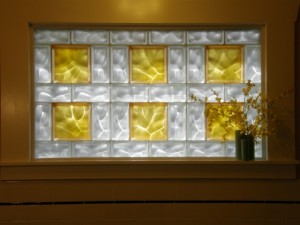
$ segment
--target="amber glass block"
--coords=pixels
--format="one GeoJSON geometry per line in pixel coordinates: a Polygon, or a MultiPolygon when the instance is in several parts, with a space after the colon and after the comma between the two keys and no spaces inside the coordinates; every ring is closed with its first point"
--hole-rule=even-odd
{"type": "Polygon", "coordinates": [[[132,140],[167,140],[167,105],[164,103],[130,103],[130,135],[132,140]]]}
{"type": "Polygon", "coordinates": [[[206,79],[207,83],[243,83],[243,51],[242,47],[238,46],[209,46],[206,50],[206,79]]]}
{"type": "Polygon", "coordinates": [[[90,82],[90,51],[88,46],[77,46],[75,45],[71,46],[67,46],[53,46],[52,53],[53,79],[55,83],[86,83],[90,82]]]}
{"type": "Polygon", "coordinates": [[[91,108],[89,103],[54,103],[53,106],[53,140],[90,140],[91,127],[90,120],[90,108],[91,108]]]}
{"type": "Polygon", "coordinates": [[[131,83],[167,83],[167,48],[163,47],[154,47],[156,46],[147,47],[143,46],[143,47],[138,46],[136,47],[130,47],[130,68],[131,80],[130,78],[131,83]]]}
{"type": "MultiPolygon", "coordinates": [[[[226,140],[231,141],[235,140],[235,130],[239,130],[241,128],[234,121],[230,121],[227,116],[223,116],[213,117],[209,115],[206,119],[206,132],[207,140],[216,140],[223,141],[224,139],[224,134],[226,134],[224,127],[223,127],[225,123],[230,123],[231,127],[228,131],[230,133],[226,136],[226,140]]],[[[239,107],[241,111],[244,103],[238,103],[233,105],[229,103],[228,104],[220,103],[208,103],[206,104],[206,108],[208,111],[209,107],[214,106],[220,108],[226,115],[228,111],[232,111],[232,107],[239,107]]]]}

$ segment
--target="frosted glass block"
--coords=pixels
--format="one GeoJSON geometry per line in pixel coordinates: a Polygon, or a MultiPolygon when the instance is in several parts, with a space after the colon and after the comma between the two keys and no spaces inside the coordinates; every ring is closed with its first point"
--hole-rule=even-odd
{"type": "Polygon", "coordinates": [[[73,143],[73,157],[109,157],[110,155],[110,146],[109,142],[98,142],[94,141],[92,142],[77,142],[73,143]]]}
{"type": "Polygon", "coordinates": [[[114,142],[112,146],[112,156],[115,157],[148,157],[148,146],[147,142],[114,142]]]}
{"type": "Polygon", "coordinates": [[[235,142],[226,142],[225,145],[225,156],[228,157],[234,157],[236,156],[235,151],[235,142]]]}
{"type": "Polygon", "coordinates": [[[168,109],[169,109],[168,114],[168,120],[169,140],[186,140],[186,104],[174,104],[170,103],[168,109]]]}
{"type": "Polygon", "coordinates": [[[38,104],[37,106],[36,104],[35,115],[35,140],[51,140],[52,133],[51,132],[51,110],[51,105],[49,104],[38,104]]]}
{"type": "Polygon", "coordinates": [[[109,51],[107,47],[94,47],[96,46],[92,47],[92,82],[95,83],[108,83],[109,81],[109,51]]]}
{"type": "Polygon", "coordinates": [[[231,85],[225,85],[225,101],[230,101],[231,99],[235,99],[239,102],[244,102],[245,100],[242,90],[245,86],[244,84],[235,84],[231,85]]]}
{"type": "Polygon", "coordinates": [[[155,157],[182,157],[186,156],[185,142],[151,142],[150,145],[150,156],[155,157]]]}
{"type": "Polygon", "coordinates": [[[68,142],[54,142],[48,141],[50,142],[35,142],[35,158],[67,158],[71,157],[71,144],[68,142]]]}
{"type": "Polygon", "coordinates": [[[205,108],[204,104],[194,103],[189,103],[187,107],[187,136],[188,140],[205,140],[205,108]]]}
{"type": "Polygon", "coordinates": [[[260,31],[258,30],[245,30],[241,31],[226,31],[226,43],[229,44],[258,44],[260,41],[260,31]]]}
{"type": "Polygon", "coordinates": [[[146,85],[112,85],[112,101],[115,102],[147,102],[148,100],[148,86],[146,85]]]}
{"type": "Polygon", "coordinates": [[[57,45],[52,47],[53,68],[54,80],[55,83],[89,83],[91,79],[90,78],[90,49],[88,46],[70,45],[57,45]]]}
{"type": "Polygon", "coordinates": [[[223,31],[189,31],[188,34],[188,39],[187,37],[188,44],[222,44],[223,42],[224,37],[223,31]]]}
{"type": "Polygon", "coordinates": [[[205,66],[204,49],[201,47],[190,47],[189,49],[188,47],[187,62],[188,60],[187,69],[187,78],[189,83],[204,83],[205,81],[205,66]]]}
{"type": "Polygon", "coordinates": [[[34,59],[35,65],[35,82],[38,83],[50,83],[51,81],[51,66],[50,47],[45,47],[37,46],[39,47],[35,47],[34,59]]]}
{"type": "Polygon", "coordinates": [[[186,100],[186,86],[184,85],[151,85],[150,88],[149,92],[150,98],[150,102],[185,102],[186,100]]]}
{"type": "Polygon", "coordinates": [[[76,102],[109,102],[110,100],[110,87],[105,85],[74,85],[72,95],[73,93],[73,101],[76,102]]]}
{"type": "Polygon", "coordinates": [[[147,40],[147,37],[146,32],[142,31],[111,31],[111,43],[114,44],[146,44],[147,40]]]}
{"type": "Polygon", "coordinates": [[[95,140],[109,140],[110,136],[110,105],[108,104],[102,103],[94,103],[92,107],[92,139],[95,140]]]}
{"type": "Polygon", "coordinates": [[[35,98],[37,102],[70,102],[71,100],[71,87],[68,85],[37,85],[35,91],[35,98]]]}
{"type": "Polygon", "coordinates": [[[185,32],[183,31],[150,31],[150,43],[153,44],[184,44],[185,42],[185,32]]]}
{"type": "Polygon", "coordinates": [[[111,139],[114,140],[128,140],[129,138],[129,109],[128,104],[124,104],[118,103],[120,104],[113,103],[115,104],[111,104],[111,139]]]}
{"type": "Polygon", "coordinates": [[[252,83],[261,83],[261,50],[259,46],[246,46],[245,49],[245,81],[251,80],[252,83]]]}
{"type": "Polygon", "coordinates": [[[112,59],[111,68],[112,77],[111,78],[111,82],[116,83],[128,83],[128,48],[126,47],[113,47],[111,51],[112,51],[111,55],[112,59]]]}
{"type": "Polygon", "coordinates": [[[35,29],[34,34],[35,43],[69,43],[70,41],[70,32],[65,30],[36,30],[35,29]]]}
{"type": "Polygon", "coordinates": [[[258,143],[255,144],[255,157],[258,158],[262,158],[263,156],[263,144],[262,140],[258,140],[258,143]]]}
{"type": "Polygon", "coordinates": [[[179,47],[170,47],[169,50],[169,58],[168,67],[169,73],[168,71],[169,79],[169,83],[185,83],[186,79],[185,64],[186,66],[185,53],[185,48],[179,47]]]}
{"type": "Polygon", "coordinates": [[[74,30],[72,33],[72,42],[78,44],[108,44],[108,38],[109,36],[107,31],[102,31],[80,30],[74,30]]]}
{"type": "Polygon", "coordinates": [[[187,151],[187,155],[191,157],[224,157],[225,155],[224,145],[220,142],[191,142],[189,143],[188,144],[187,151]]]}
{"type": "MultiPolygon", "coordinates": [[[[207,100],[209,102],[217,102],[216,97],[213,93],[213,91],[217,92],[219,94],[219,98],[224,99],[224,85],[205,84],[201,84],[197,85],[188,85],[189,91],[189,97],[193,95],[200,99],[200,100],[205,101],[207,100]]],[[[192,101],[191,99],[188,101],[192,101]]]]}

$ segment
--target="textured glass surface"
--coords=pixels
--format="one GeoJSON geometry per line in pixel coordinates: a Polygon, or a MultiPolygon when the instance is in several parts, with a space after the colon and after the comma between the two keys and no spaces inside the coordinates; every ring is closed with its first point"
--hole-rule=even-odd
{"type": "Polygon", "coordinates": [[[153,44],[184,44],[185,42],[185,32],[181,31],[151,31],[150,34],[150,43],[153,44]]]}
{"type": "Polygon", "coordinates": [[[130,69],[131,83],[166,83],[167,76],[166,65],[166,48],[162,47],[130,47],[130,57],[131,67],[130,69]]]}
{"type": "Polygon", "coordinates": [[[35,139],[38,140],[51,140],[51,108],[50,104],[38,104],[40,105],[36,105],[35,114],[35,139]]]}
{"type": "Polygon", "coordinates": [[[187,86],[178,84],[179,85],[165,85],[159,84],[161,85],[151,85],[150,88],[149,92],[150,98],[150,102],[185,102],[186,100],[186,87],[187,86]]]}
{"type": "Polygon", "coordinates": [[[188,34],[188,44],[222,44],[223,42],[223,31],[189,31],[188,34]]]}
{"type": "Polygon", "coordinates": [[[187,155],[191,157],[224,157],[225,155],[224,145],[220,142],[191,142],[189,143],[188,144],[187,151],[187,155]]]}
{"type": "Polygon", "coordinates": [[[73,93],[72,98],[74,102],[109,102],[110,98],[110,87],[107,85],[74,85],[73,88],[73,93]]]}
{"type": "Polygon", "coordinates": [[[174,104],[169,104],[168,121],[169,136],[169,140],[186,140],[186,105],[184,104],[176,104],[172,103],[174,104]]]}
{"type": "Polygon", "coordinates": [[[189,103],[187,107],[187,139],[190,140],[204,140],[205,138],[205,107],[203,104],[193,103],[189,103]]]}
{"type": "Polygon", "coordinates": [[[128,140],[129,138],[129,109],[128,104],[121,103],[117,104],[116,103],[111,105],[111,139],[116,140],[128,140]]]}
{"type": "Polygon", "coordinates": [[[133,141],[135,142],[123,142],[113,143],[112,149],[112,153],[114,157],[147,157],[148,155],[148,144],[145,142],[137,142],[133,141]]]}
{"type": "MultiPolygon", "coordinates": [[[[216,97],[213,93],[213,91],[217,92],[218,93],[220,98],[223,99],[224,99],[224,85],[212,84],[198,84],[192,85],[192,84],[188,86],[189,90],[189,96],[195,95],[193,96],[195,96],[201,100],[204,101],[212,102],[216,102],[216,97]]],[[[191,99],[188,101],[192,101],[191,99]]]]}
{"type": "Polygon", "coordinates": [[[54,82],[57,83],[88,83],[90,80],[90,51],[88,47],[82,46],[74,46],[71,45],[67,46],[54,46],[52,49],[53,64],[54,82]]]}
{"type": "Polygon", "coordinates": [[[244,84],[229,84],[225,85],[225,96],[224,100],[226,101],[230,101],[231,99],[235,99],[239,102],[241,102],[245,101],[245,99],[244,95],[242,91],[242,87],[243,88],[247,86],[244,84]]]}
{"type": "Polygon", "coordinates": [[[108,83],[110,75],[109,74],[109,51],[107,47],[92,47],[92,82],[95,83],[108,83]]]}
{"type": "Polygon", "coordinates": [[[107,142],[100,142],[94,141],[96,142],[90,142],[87,141],[83,142],[75,142],[73,145],[73,157],[109,157],[110,155],[110,144],[107,142]]]}
{"type": "Polygon", "coordinates": [[[49,47],[45,47],[39,46],[40,47],[35,47],[35,53],[34,57],[35,61],[34,60],[35,70],[35,82],[38,83],[50,83],[51,81],[51,66],[50,49],[49,47]]]}
{"type": "Polygon", "coordinates": [[[90,126],[90,103],[82,103],[78,104],[74,103],[57,103],[53,105],[53,140],[89,140],[91,131],[90,126]]]}
{"type": "Polygon", "coordinates": [[[80,44],[107,44],[108,42],[108,36],[109,36],[107,31],[96,31],[80,30],[76,30],[72,32],[73,43],[80,44]]]}
{"type": "Polygon", "coordinates": [[[225,156],[228,157],[235,157],[235,142],[226,142],[225,145],[225,156]]]}
{"type": "Polygon", "coordinates": [[[69,43],[70,41],[70,33],[69,31],[61,30],[35,30],[34,33],[34,37],[35,43],[69,43]]]}
{"type": "Polygon", "coordinates": [[[110,136],[110,105],[105,103],[94,103],[92,109],[92,139],[95,140],[109,140],[110,136]]]}
{"type": "Polygon", "coordinates": [[[220,47],[214,46],[206,48],[206,81],[209,83],[243,83],[243,52],[241,47],[232,46],[220,47]]]}
{"type": "Polygon", "coordinates": [[[167,140],[167,108],[166,104],[160,103],[131,103],[130,106],[130,134],[132,140],[167,140]]]}
{"type": "Polygon", "coordinates": [[[244,31],[227,31],[226,34],[226,43],[229,44],[258,44],[260,41],[260,31],[258,30],[246,30],[244,31]]]}
{"type": "Polygon", "coordinates": [[[143,31],[112,31],[111,34],[111,40],[112,44],[146,44],[147,38],[146,33],[143,31]]]}
{"type": "Polygon", "coordinates": [[[187,70],[188,75],[187,78],[189,83],[204,83],[205,79],[205,68],[204,49],[201,47],[190,47],[189,49],[188,47],[187,61],[188,59],[187,70]]]}
{"type": "MultiPolygon", "coordinates": [[[[226,133],[225,129],[221,126],[223,126],[225,122],[228,122],[226,117],[222,116],[217,117],[219,118],[212,118],[214,119],[213,121],[211,117],[207,117],[206,124],[206,132],[207,140],[223,140],[223,138],[226,133]]],[[[235,130],[239,130],[239,129],[238,125],[233,122],[231,123],[232,129],[228,132],[230,133],[226,136],[226,140],[234,140],[235,134],[235,130]]],[[[225,110],[228,110],[233,107],[230,103],[226,104],[213,103],[209,103],[205,105],[208,108],[213,104],[218,107],[223,109],[223,112],[228,112],[225,110]]],[[[242,110],[243,103],[239,104],[242,110]]]]}
{"type": "Polygon", "coordinates": [[[150,156],[155,157],[182,157],[186,156],[185,143],[183,142],[151,142],[150,145],[150,156]]]}
{"type": "Polygon", "coordinates": [[[261,83],[261,51],[259,46],[246,46],[245,49],[245,79],[246,81],[251,80],[252,83],[261,83]]]}
{"type": "Polygon", "coordinates": [[[131,86],[125,85],[113,85],[112,88],[113,89],[112,94],[112,101],[115,102],[147,102],[148,100],[148,86],[146,85],[136,84],[138,85],[129,85],[131,86]]]}
{"type": "Polygon", "coordinates": [[[186,80],[186,74],[185,70],[186,66],[185,53],[185,48],[179,47],[170,47],[169,50],[169,59],[168,66],[169,74],[168,72],[169,78],[169,83],[184,83],[186,80]]]}
{"type": "Polygon", "coordinates": [[[35,98],[37,102],[69,102],[71,99],[71,87],[68,85],[37,85],[35,89],[35,98]]]}
{"type": "Polygon", "coordinates": [[[71,157],[71,144],[68,142],[56,142],[52,141],[46,142],[39,142],[39,141],[35,143],[35,158],[67,158],[71,157]]]}
{"type": "Polygon", "coordinates": [[[112,75],[111,80],[113,83],[127,83],[128,81],[128,48],[126,47],[113,47],[111,51],[112,51],[111,56],[112,54],[112,61],[111,65],[112,65],[111,71],[112,75]]]}

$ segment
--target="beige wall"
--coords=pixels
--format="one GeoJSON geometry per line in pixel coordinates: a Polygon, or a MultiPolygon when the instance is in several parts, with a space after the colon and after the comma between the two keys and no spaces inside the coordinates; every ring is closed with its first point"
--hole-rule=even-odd
{"type": "MultiPolygon", "coordinates": [[[[159,174],[151,179],[122,179],[122,177],[99,179],[88,174],[77,179],[76,173],[82,174],[81,166],[74,165],[76,169],[69,170],[66,179],[55,179],[55,173],[66,173],[64,166],[51,172],[51,179],[43,174],[56,167],[53,163],[50,169],[46,166],[32,167],[30,152],[31,96],[30,80],[31,68],[31,36],[29,24],[64,25],[86,24],[91,26],[99,24],[150,24],[187,25],[191,24],[212,25],[230,25],[251,24],[264,26],[265,39],[263,63],[265,76],[268,81],[267,91],[269,95],[274,96],[287,89],[294,87],[294,26],[300,1],[296,0],[243,0],[150,0],[146,1],[138,0],[84,0],[47,0],[43,1],[33,0],[0,0],[1,30],[1,123],[0,190],[0,203],[39,202],[76,202],[99,201],[163,201],[214,200],[219,203],[168,203],[136,204],[50,205],[0,205],[0,224],[20,223],[27,224],[89,224],[154,224],[300,224],[300,204],[288,204],[300,200],[300,180],[266,179],[225,179],[201,179],[196,176],[192,179],[176,179],[170,174],[177,170],[164,171],[163,179],[158,179],[159,174]],[[259,201],[256,203],[230,203],[225,201],[259,201]],[[283,201],[279,204],[261,204],[265,201],[283,201]],[[172,179],[165,179],[169,174],[172,179]],[[39,171],[43,172],[31,177],[39,171]]],[[[292,98],[283,103],[282,107],[287,116],[279,138],[270,140],[271,160],[292,162],[295,154],[294,99],[292,98]]],[[[203,172],[200,167],[189,167],[190,173],[195,174],[203,172]]],[[[274,174],[281,171],[274,163],[266,169],[274,168],[274,174]]],[[[248,164],[246,168],[256,168],[257,164],[248,164]]],[[[243,164],[236,168],[231,165],[231,169],[244,168],[243,164]]],[[[185,167],[179,164],[178,173],[185,167]]],[[[101,167],[97,167],[97,171],[105,173],[101,167]]],[[[257,176],[265,171],[256,170],[257,176]]],[[[87,172],[92,173],[91,167],[87,172]]],[[[299,147],[295,150],[299,154],[299,147]]]]}

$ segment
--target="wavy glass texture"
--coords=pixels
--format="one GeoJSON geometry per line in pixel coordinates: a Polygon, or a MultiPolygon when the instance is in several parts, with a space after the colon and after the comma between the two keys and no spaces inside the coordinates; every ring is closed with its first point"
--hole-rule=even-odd
{"type": "Polygon", "coordinates": [[[187,62],[188,60],[187,69],[187,77],[188,83],[204,83],[205,81],[205,65],[204,48],[200,47],[188,47],[187,62]]]}
{"type": "MultiPolygon", "coordinates": [[[[190,84],[192,85],[188,85],[188,96],[192,96],[193,95],[205,102],[205,101],[210,102],[217,102],[216,97],[213,93],[213,91],[217,92],[222,100],[224,99],[224,85],[222,84],[190,84]]],[[[190,97],[189,101],[192,102],[192,100],[190,97]]]]}
{"type": "Polygon", "coordinates": [[[183,84],[178,84],[168,85],[159,84],[155,85],[151,85],[150,87],[149,94],[149,101],[152,102],[185,102],[186,100],[186,86],[183,84]]]}
{"type": "Polygon", "coordinates": [[[35,144],[35,158],[70,158],[71,156],[71,144],[68,142],[58,142],[52,141],[44,142],[37,141],[35,144]]]}
{"type": "Polygon", "coordinates": [[[71,87],[68,85],[37,85],[35,89],[35,101],[38,102],[70,102],[71,100],[71,87]]]}
{"type": "Polygon", "coordinates": [[[112,85],[113,92],[112,93],[112,101],[115,102],[147,102],[148,100],[148,87],[149,86],[140,84],[134,85],[129,85],[131,86],[119,84],[121,85],[112,85]]]}
{"type": "Polygon", "coordinates": [[[205,107],[203,104],[193,103],[189,103],[187,106],[187,139],[190,140],[205,140],[205,136],[206,132],[205,127],[205,107]]]}
{"type": "Polygon", "coordinates": [[[55,44],[62,43],[69,43],[70,41],[70,32],[65,30],[35,30],[34,33],[34,39],[35,43],[57,43],[55,44]]]}
{"type": "Polygon", "coordinates": [[[108,44],[108,40],[109,34],[108,36],[108,31],[96,31],[80,30],[76,30],[72,32],[72,42],[78,44],[108,44]]]}
{"type": "Polygon", "coordinates": [[[101,157],[109,157],[110,155],[110,146],[109,142],[96,142],[98,141],[92,142],[88,142],[84,141],[86,142],[77,142],[73,143],[73,157],[80,158],[101,157]]]}
{"type": "Polygon", "coordinates": [[[181,31],[150,31],[150,44],[184,44],[185,42],[185,32],[181,31]]]}
{"type": "Polygon", "coordinates": [[[111,31],[111,43],[114,44],[146,44],[147,40],[147,37],[146,32],[142,31],[111,31]]]}
{"type": "Polygon", "coordinates": [[[110,100],[110,86],[106,85],[74,85],[72,89],[73,91],[72,96],[73,102],[109,102],[110,100]]]}
{"type": "Polygon", "coordinates": [[[92,106],[92,139],[95,140],[109,140],[110,138],[110,134],[111,130],[110,129],[110,105],[105,103],[94,103],[92,106]]]}
{"type": "Polygon", "coordinates": [[[167,58],[167,52],[166,48],[162,47],[130,47],[130,73],[131,83],[166,83],[167,77],[167,64],[166,66],[167,58]]]}
{"type": "Polygon", "coordinates": [[[129,107],[127,103],[116,103],[111,105],[111,139],[114,140],[128,140],[129,138],[129,107]]]}
{"type": "Polygon", "coordinates": [[[51,140],[51,105],[49,104],[37,104],[35,110],[35,140],[51,140]]]}
{"type": "Polygon", "coordinates": [[[112,47],[111,50],[111,58],[112,56],[111,63],[111,82],[116,83],[128,83],[128,47],[112,47]]]}
{"type": "Polygon", "coordinates": [[[224,41],[224,32],[222,31],[189,31],[188,34],[188,39],[187,37],[188,44],[222,44],[224,41]]]}
{"type": "Polygon", "coordinates": [[[37,46],[39,47],[35,47],[34,57],[35,77],[35,82],[38,83],[50,83],[51,81],[51,64],[50,49],[51,48],[47,47],[37,46]]]}
{"type": "Polygon", "coordinates": [[[113,143],[112,150],[112,155],[115,157],[147,157],[148,155],[148,146],[147,142],[139,142],[133,141],[135,142],[121,142],[113,143]]]}
{"type": "Polygon", "coordinates": [[[252,83],[261,83],[261,50],[259,46],[246,46],[245,49],[245,79],[246,81],[251,80],[252,83]]]}
{"type": "Polygon", "coordinates": [[[178,104],[170,103],[168,109],[168,130],[169,130],[168,134],[169,140],[186,140],[186,104],[178,104]]]}
{"type": "Polygon", "coordinates": [[[74,46],[70,45],[68,46],[53,46],[52,49],[53,65],[53,69],[54,83],[90,83],[90,52],[89,47],[81,46],[74,46]]]}
{"type": "Polygon", "coordinates": [[[225,155],[224,145],[220,142],[213,142],[209,141],[211,142],[192,142],[188,143],[187,150],[187,156],[192,157],[224,157],[225,155]]]}
{"type": "Polygon", "coordinates": [[[243,51],[241,47],[236,46],[224,47],[211,46],[206,48],[206,83],[243,83],[243,51]]]}
{"type": "Polygon", "coordinates": [[[96,46],[98,47],[92,47],[92,82],[95,83],[109,83],[110,79],[109,68],[110,59],[109,58],[109,48],[107,47],[100,47],[96,46]]]}
{"type": "Polygon", "coordinates": [[[186,66],[185,53],[185,48],[179,47],[169,47],[169,55],[168,59],[169,59],[168,65],[168,69],[169,83],[185,83],[186,79],[186,74],[185,70],[186,66]]]}
{"type": "Polygon", "coordinates": [[[90,117],[90,108],[91,108],[89,103],[82,103],[78,104],[74,103],[54,103],[53,106],[53,140],[90,140],[91,127],[90,122],[91,118],[90,117]]]}
{"type": "Polygon", "coordinates": [[[182,157],[186,156],[185,142],[151,142],[150,145],[150,156],[155,157],[182,157]]]}
{"type": "Polygon", "coordinates": [[[260,40],[260,30],[246,30],[242,31],[238,30],[240,31],[226,31],[226,44],[259,44],[260,40]]]}
{"type": "Polygon", "coordinates": [[[167,105],[162,103],[131,103],[130,106],[130,134],[131,140],[167,140],[167,105]]]}
{"type": "MultiPolygon", "coordinates": [[[[227,119],[222,116],[217,117],[219,118],[215,118],[213,119],[217,121],[212,121],[212,117],[207,117],[206,120],[206,136],[207,140],[217,140],[222,141],[223,137],[226,133],[225,129],[222,127],[226,121],[226,120],[227,119]]],[[[240,130],[239,126],[236,124],[232,122],[231,124],[232,128],[230,129],[229,134],[225,140],[232,141],[235,139],[235,130],[240,130]]],[[[232,106],[233,108],[232,104],[228,103],[224,104],[214,103],[207,103],[205,108],[209,108],[213,104],[218,106],[218,107],[223,109],[226,114],[226,110],[230,109],[232,106]]],[[[242,111],[242,109],[243,103],[238,103],[238,105],[240,105],[242,111]]]]}

